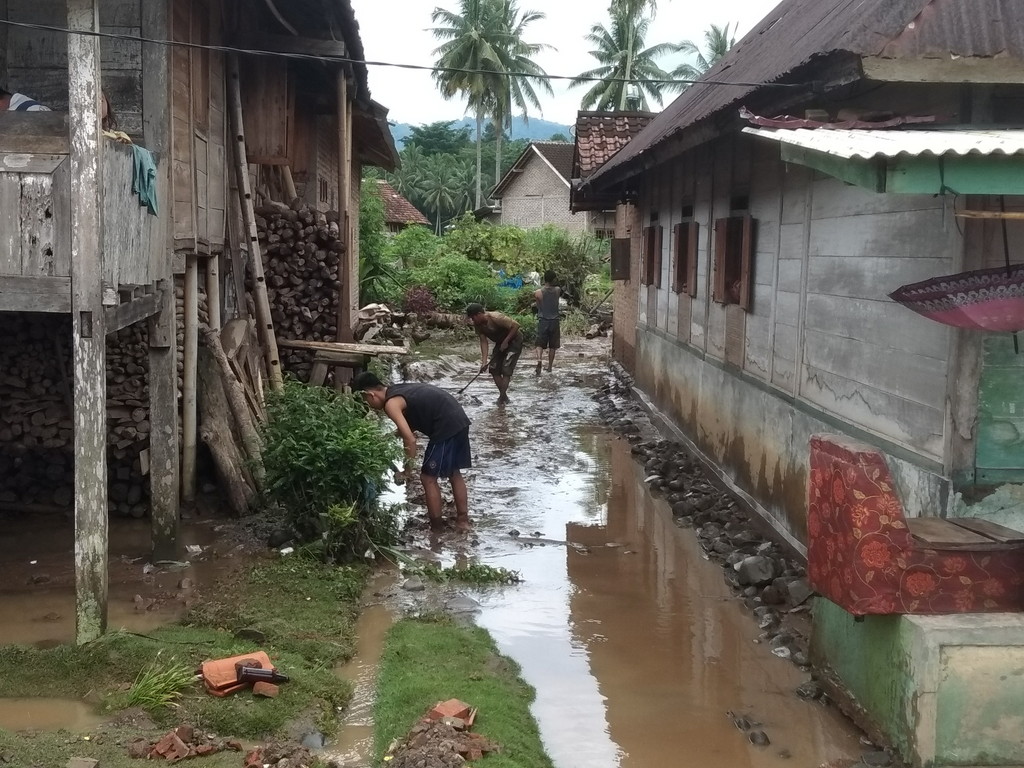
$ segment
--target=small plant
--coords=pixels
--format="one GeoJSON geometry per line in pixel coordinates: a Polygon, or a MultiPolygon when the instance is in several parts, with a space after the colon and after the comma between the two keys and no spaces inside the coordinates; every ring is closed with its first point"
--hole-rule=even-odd
{"type": "Polygon", "coordinates": [[[422,285],[416,285],[406,289],[403,299],[402,305],[405,312],[416,313],[421,315],[433,313],[437,311],[437,300],[433,292],[430,288],[422,285]]]}
{"type": "Polygon", "coordinates": [[[507,585],[521,583],[523,580],[519,572],[480,563],[473,563],[460,568],[455,566],[441,568],[432,564],[424,566],[421,574],[426,578],[439,583],[462,582],[478,585],[498,584],[507,585]]]}
{"type": "Polygon", "coordinates": [[[148,667],[141,671],[127,693],[125,700],[125,707],[139,707],[152,711],[175,706],[183,691],[193,685],[197,677],[194,669],[172,658],[161,666],[158,652],[157,659],[148,667]]]}

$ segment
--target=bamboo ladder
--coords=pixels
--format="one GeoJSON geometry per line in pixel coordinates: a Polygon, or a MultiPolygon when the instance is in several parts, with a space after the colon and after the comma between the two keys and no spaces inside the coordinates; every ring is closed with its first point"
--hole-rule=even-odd
{"type": "Polygon", "coordinates": [[[246,236],[249,242],[249,254],[253,277],[257,325],[272,389],[279,390],[283,388],[283,378],[277,342],[274,330],[255,218],[250,180],[247,167],[247,158],[242,109],[238,55],[232,53],[229,57],[230,75],[228,85],[231,125],[233,136],[233,156],[239,197],[246,236]]]}

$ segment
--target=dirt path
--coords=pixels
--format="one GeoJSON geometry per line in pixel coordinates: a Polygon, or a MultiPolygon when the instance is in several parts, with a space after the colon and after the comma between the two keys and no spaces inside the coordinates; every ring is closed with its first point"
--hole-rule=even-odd
{"type": "MultiPolygon", "coordinates": [[[[511,407],[496,408],[494,386],[480,380],[470,388],[467,409],[473,421],[474,468],[469,479],[472,537],[413,535],[411,551],[446,564],[469,559],[520,571],[526,582],[515,587],[453,590],[426,596],[395,588],[391,596],[406,607],[432,602],[472,617],[493,634],[501,650],[522,665],[524,678],[538,690],[534,710],[548,751],[559,768],[610,766],[646,768],[653,765],[814,766],[839,759],[849,765],[865,751],[858,732],[832,705],[800,699],[794,691],[810,678],[809,671],[780,656],[738,594],[725,581],[722,568],[709,560],[693,531],[680,528],[664,500],[653,498],[629,442],[604,424],[592,395],[608,380],[608,345],[601,341],[569,343],[563,350],[556,373],[533,377],[532,359],[524,358],[513,382],[511,407]]],[[[445,371],[434,383],[455,392],[473,373],[469,363],[445,371]]],[[[418,372],[430,379],[429,365],[418,372]]]]}

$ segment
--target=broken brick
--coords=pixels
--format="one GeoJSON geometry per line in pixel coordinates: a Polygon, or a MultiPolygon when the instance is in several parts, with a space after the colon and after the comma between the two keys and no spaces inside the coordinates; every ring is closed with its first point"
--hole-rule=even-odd
{"type": "Polygon", "coordinates": [[[279,686],[263,681],[259,681],[253,684],[253,694],[256,696],[260,696],[268,698],[276,698],[280,691],[279,686]]]}
{"type": "Polygon", "coordinates": [[[188,725],[181,725],[176,728],[174,732],[183,742],[188,743],[193,742],[194,728],[188,725]]]}
{"type": "Polygon", "coordinates": [[[471,712],[471,707],[467,704],[457,699],[450,699],[450,700],[438,703],[428,712],[426,717],[431,720],[438,720],[448,717],[459,718],[464,720],[468,718],[471,712]]]}
{"type": "Polygon", "coordinates": [[[169,761],[175,761],[185,759],[189,754],[189,748],[178,736],[174,731],[166,735],[155,744],[150,751],[149,758],[162,757],[169,761]]]}
{"type": "Polygon", "coordinates": [[[262,748],[257,748],[249,752],[245,757],[244,768],[263,768],[263,752],[262,748]]]}

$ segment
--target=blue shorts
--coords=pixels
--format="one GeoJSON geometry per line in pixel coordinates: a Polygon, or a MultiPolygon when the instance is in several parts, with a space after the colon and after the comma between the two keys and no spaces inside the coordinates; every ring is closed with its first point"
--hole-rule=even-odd
{"type": "Polygon", "coordinates": [[[459,470],[471,467],[471,448],[469,438],[469,431],[468,427],[451,437],[443,440],[431,440],[426,448],[421,474],[433,477],[450,477],[456,474],[459,470]]]}

